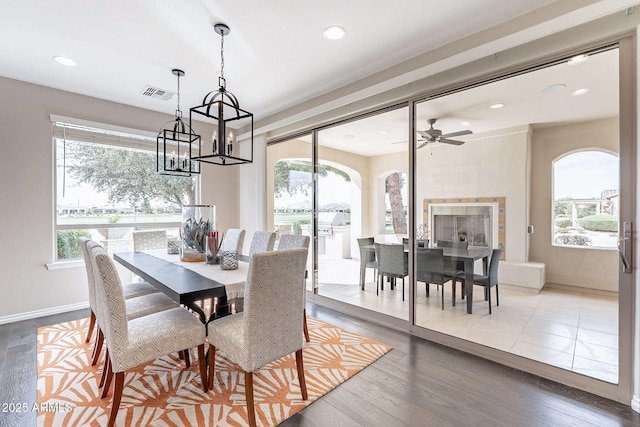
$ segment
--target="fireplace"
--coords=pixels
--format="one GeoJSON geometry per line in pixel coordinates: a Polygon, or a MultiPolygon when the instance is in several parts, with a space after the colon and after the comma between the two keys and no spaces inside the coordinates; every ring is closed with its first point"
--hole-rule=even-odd
{"type": "Polygon", "coordinates": [[[430,239],[435,247],[437,240],[460,241],[469,241],[469,248],[491,248],[504,247],[504,197],[499,198],[447,199],[425,199],[423,205],[423,220],[430,239]]]}

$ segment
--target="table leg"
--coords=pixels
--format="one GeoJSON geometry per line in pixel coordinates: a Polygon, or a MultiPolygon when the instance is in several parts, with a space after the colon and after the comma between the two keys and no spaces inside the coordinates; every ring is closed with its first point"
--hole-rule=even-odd
{"type": "Polygon", "coordinates": [[[464,260],[464,267],[465,277],[464,284],[466,297],[467,309],[467,314],[472,314],[473,296],[473,286],[474,263],[473,259],[468,258],[464,260]]]}

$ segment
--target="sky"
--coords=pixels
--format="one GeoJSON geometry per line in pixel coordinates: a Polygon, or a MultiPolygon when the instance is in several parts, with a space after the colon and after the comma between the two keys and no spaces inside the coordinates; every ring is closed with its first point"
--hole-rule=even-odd
{"type": "Polygon", "coordinates": [[[593,198],[599,198],[603,190],[619,189],[619,177],[618,156],[598,151],[588,151],[575,153],[556,161],[553,167],[554,196],[555,200],[567,197],[588,199],[593,198]]]}

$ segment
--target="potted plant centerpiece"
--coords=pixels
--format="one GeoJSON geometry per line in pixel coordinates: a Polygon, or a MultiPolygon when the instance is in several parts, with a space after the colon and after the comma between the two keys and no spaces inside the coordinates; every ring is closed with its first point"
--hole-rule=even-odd
{"type": "Polygon", "coordinates": [[[208,233],[215,230],[215,206],[209,205],[183,205],[182,210],[183,215],[182,226],[180,231],[181,243],[181,261],[190,262],[201,262],[206,260],[206,237],[208,233]]]}

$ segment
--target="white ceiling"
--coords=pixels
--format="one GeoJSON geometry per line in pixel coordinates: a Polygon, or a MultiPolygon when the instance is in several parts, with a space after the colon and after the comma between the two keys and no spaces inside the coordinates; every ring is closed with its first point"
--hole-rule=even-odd
{"type": "MultiPolygon", "coordinates": [[[[437,48],[507,22],[511,27],[532,22],[523,18],[551,6],[565,11],[555,30],[620,10],[629,0],[584,0],[567,5],[565,0],[357,0],[23,0],[3,2],[0,18],[0,75],[11,78],[173,115],[176,100],[162,101],[140,95],[147,85],[171,91],[176,91],[176,80],[170,69],[181,68],[187,73],[181,80],[181,110],[200,104],[205,94],[216,89],[220,70],[220,36],[213,31],[212,23],[223,22],[230,26],[232,32],[225,39],[225,74],[228,89],[238,97],[241,107],[253,113],[258,120],[437,48]],[[344,26],[348,34],[339,42],[323,39],[322,29],[333,24],[344,26]],[[77,67],[65,67],[51,60],[58,54],[76,60],[77,67]]],[[[459,125],[446,123],[446,118],[470,120],[475,131],[483,129],[479,118],[456,99],[450,107],[434,101],[432,115],[443,119],[437,123],[446,133],[459,125]]]]}
{"type": "MultiPolygon", "coordinates": [[[[537,128],[614,117],[618,115],[619,106],[618,73],[618,49],[589,56],[587,61],[572,66],[565,62],[539,70],[428,101],[419,104],[416,112],[418,129],[425,130],[429,128],[427,119],[438,118],[434,127],[446,134],[467,129],[474,131],[472,135],[451,138],[456,140],[469,141],[482,137],[483,133],[526,125],[532,125],[537,128]],[[557,84],[564,84],[566,88],[552,93],[542,93],[541,89],[557,84]],[[583,88],[589,89],[588,93],[574,97],[571,92],[583,88]],[[503,103],[505,107],[498,109],[488,108],[495,103],[503,103]]],[[[408,108],[392,111],[321,131],[319,137],[320,145],[368,156],[376,156],[406,150],[408,145],[408,108]]]]}

